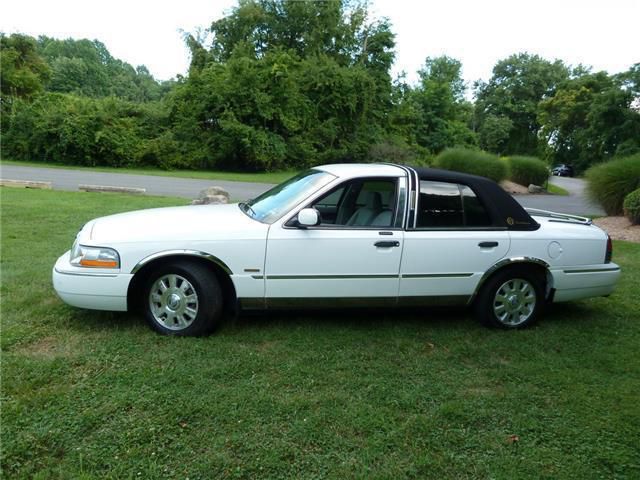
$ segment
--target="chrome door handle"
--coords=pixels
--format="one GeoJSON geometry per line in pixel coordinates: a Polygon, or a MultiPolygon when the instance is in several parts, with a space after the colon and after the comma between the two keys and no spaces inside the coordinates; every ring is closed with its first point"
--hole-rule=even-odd
{"type": "Polygon", "coordinates": [[[379,241],[375,243],[374,242],[374,246],[379,247],[399,247],[401,242],[397,241],[379,241]]]}
{"type": "Polygon", "coordinates": [[[481,248],[489,248],[496,247],[500,244],[496,241],[486,241],[478,243],[478,246],[481,248]]]}

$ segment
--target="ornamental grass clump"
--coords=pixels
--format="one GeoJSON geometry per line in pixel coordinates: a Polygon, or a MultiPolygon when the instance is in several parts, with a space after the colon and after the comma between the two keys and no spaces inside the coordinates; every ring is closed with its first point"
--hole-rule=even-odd
{"type": "Polygon", "coordinates": [[[498,182],[503,181],[507,176],[508,172],[507,165],[496,156],[482,151],[471,150],[459,148],[451,148],[445,150],[436,157],[434,166],[438,168],[472,174],[486,177],[498,182]]]}
{"type": "Polygon", "coordinates": [[[640,154],[636,154],[631,156],[615,159],[592,167],[586,172],[587,186],[587,192],[591,198],[602,205],[607,215],[621,215],[623,212],[623,204],[625,197],[635,190],[640,188],[640,154]]]}
{"type": "Polygon", "coordinates": [[[535,157],[525,156],[514,156],[506,158],[509,169],[509,179],[514,182],[526,186],[532,184],[540,186],[544,185],[549,176],[549,170],[546,163],[535,157]]]}

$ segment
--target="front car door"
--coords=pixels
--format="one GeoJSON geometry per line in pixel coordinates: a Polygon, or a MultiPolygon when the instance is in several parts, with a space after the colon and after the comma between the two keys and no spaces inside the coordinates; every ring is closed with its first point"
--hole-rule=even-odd
{"type": "Polygon", "coordinates": [[[268,235],[264,274],[267,307],[299,306],[303,307],[357,305],[396,305],[399,285],[399,273],[404,236],[402,226],[404,219],[406,192],[406,177],[397,176],[361,178],[346,180],[296,209],[282,220],[271,225],[268,235]],[[303,208],[316,208],[321,214],[321,223],[314,227],[299,228],[296,224],[297,212],[303,208]]]}
{"type": "Polygon", "coordinates": [[[405,233],[399,296],[401,304],[449,304],[466,302],[473,293],[482,275],[508,252],[510,240],[507,228],[495,226],[490,214],[474,191],[469,186],[452,182],[420,180],[415,214],[405,233]]]}

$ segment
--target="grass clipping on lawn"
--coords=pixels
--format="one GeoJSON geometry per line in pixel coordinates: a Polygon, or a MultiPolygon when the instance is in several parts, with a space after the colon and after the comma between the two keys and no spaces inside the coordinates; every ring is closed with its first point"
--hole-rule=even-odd
{"type": "Polygon", "coordinates": [[[613,296],[555,306],[536,327],[514,333],[480,327],[465,310],[376,311],[240,317],[209,338],[169,338],[156,335],[135,315],[79,310],[64,305],[53,293],[50,276],[55,259],[69,248],[82,223],[97,216],[140,208],[182,204],[180,199],[50,191],[2,190],[2,396],[1,465],[5,478],[524,478],[639,478],[640,409],[639,404],[640,285],[640,245],[616,241],[613,260],[623,265],[622,281],[613,296]]]}

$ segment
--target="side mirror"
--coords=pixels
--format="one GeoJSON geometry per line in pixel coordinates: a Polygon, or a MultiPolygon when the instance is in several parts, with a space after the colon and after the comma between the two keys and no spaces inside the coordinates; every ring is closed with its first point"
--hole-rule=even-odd
{"type": "Polygon", "coordinates": [[[318,211],[314,208],[305,208],[300,211],[297,216],[298,225],[302,227],[315,226],[320,223],[320,216],[318,211]]]}

